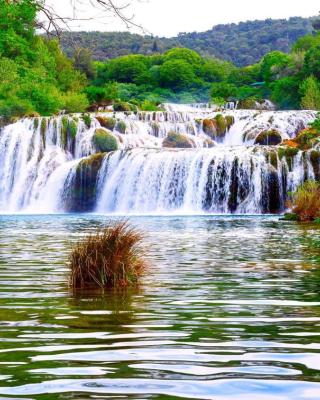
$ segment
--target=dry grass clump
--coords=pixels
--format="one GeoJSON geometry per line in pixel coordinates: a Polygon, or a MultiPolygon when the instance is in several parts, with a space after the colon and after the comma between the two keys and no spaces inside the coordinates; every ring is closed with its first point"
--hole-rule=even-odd
{"type": "Polygon", "coordinates": [[[292,195],[292,200],[290,205],[293,213],[297,216],[297,220],[302,221],[312,221],[317,220],[320,216],[320,183],[316,181],[309,180],[300,186],[298,188],[292,195]]]}
{"type": "Polygon", "coordinates": [[[133,228],[126,222],[111,223],[106,227],[100,229],[84,238],[74,246],[69,257],[70,269],[71,269],[70,286],[75,289],[89,289],[119,287],[125,287],[137,284],[145,268],[146,264],[141,244],[143,237],[140,231],[133,228]]]}

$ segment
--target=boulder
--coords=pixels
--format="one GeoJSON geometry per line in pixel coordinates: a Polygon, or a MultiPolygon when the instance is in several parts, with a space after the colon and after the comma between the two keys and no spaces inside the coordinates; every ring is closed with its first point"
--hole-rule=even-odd
{"type": "Polygon", "coordinates": [[[277,145],[281,143],[282,142],[282,138],[280,133],[276,130],[272,129],[273,130],[267,130],[260,132],[258,136],[256,138],[254,144],[259,145],[277,145]]]}
{"type": "Polygon", "coordinates": [[[99,152],[109,152],[118,150],[118,143],[116,138],[111,132],[104,129],[96,129],[93,138],[94,143],[97,148],[99,152]]]}
{"type": "Polygon", "coordinates": [[[182,134],[173,132],[169,132],[167,136],[163,141],[163,147],[168,148],[192,148],[193,146],[191,140],[188,139],[188,137],[182,134]]]}

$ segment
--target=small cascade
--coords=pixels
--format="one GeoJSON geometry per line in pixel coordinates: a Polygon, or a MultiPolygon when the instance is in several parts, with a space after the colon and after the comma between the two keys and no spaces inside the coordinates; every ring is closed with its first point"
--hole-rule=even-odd
{"type": "Polygon", "coordinates": [[[283,210],[285,206],[286,194],[306,179],[314,179],[314,170],[309,158],[301,152],[293,158],[279,157],[277,151],[271,148],[261,148],[249,147],[245,149],[240,147],[228,148],[203,149],[198,151],[164,151],[154,150],[150,151],[137,149],[131,151],[114,153],[106,156],[100,171],[98,179],[98,197],[96,211],[103,213],[165,213],[169,212],[189,213],[200,212],[221,213],[274,213],[283,210]]]}
{"type": "Polygon", "coordinates": [[[272,213],[284,210],[287,193],[306,179],[320,179],[319,150],[286,155],[275,146],[268,146],[260,140],[269,131],[276,135],[279,142],[293,137],[316,117],[316,111],[282,111],[230,110],[218,111],[209,104],[193,105],[179,105],[165,104],[160,112],[102,112],[84,115],[77,114],[54,117],[25,118],[0,129],[0,212],[61,212],[150,213],[159,212],[188,213],[199,212],[222,213],[272,213]],[[97,131],[106,132],[116,142],[118,150],[111,153],[104,153],[96,139],[97,131]],[[259,141],[266,145],[256,146],[259,141]]]}

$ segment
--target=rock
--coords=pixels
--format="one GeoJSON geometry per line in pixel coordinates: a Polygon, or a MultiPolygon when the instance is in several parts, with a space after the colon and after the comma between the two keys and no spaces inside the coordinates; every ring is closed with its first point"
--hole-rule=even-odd
{"type": "Polygon", "coordinates": [[[76,169],[75,175],[72,183],[73,187],[67,200],[66,208],[68,212],[89,212],[93,211],[96,203],[97,185],[98,174],[102,164],[105,154],[100,153],[91,156],[80,161],[76,169]]]}
{"type": "Polygon", "coordinates": [[[167,136],[163,141],[163,147],[170,148],[192,148],[193,146],[191,141],[185,135],[173,132],[169,132],[167,136]]]}
{"type": "Polygon", "coordinates": [[[121,120],[122,121],[118,121],[118,123],[116,125],[116,130],[121,133],[124,134],[126,133],[127,126],[125,122],[121,120]]]}
{"type": "Polygon", "coordinates": [[[203,122],[203,130],[206,134],[212,138],[214,138],[217,136],[217,132],[216,121],[213,119],[204,119],[203,122]]]}
{"type": "Polygon", "coordinates": [[[273,130],[266,131],[262,131],[256,138],[254,144],[259,145],[277,145],[281,143],[282,142],[282,138],[280,133],[276,130],[272,129],[273,130]]]}
{"type": "Polygon", "coordinates": [[[103,127],[111,131],[113,131],[116,125],[116,119],[109,117],[97,116],[96,118],[102,127],[103,127]]]}
{"type": "Polygon", "coordinates": [[[93,138],[94,143],[97,148],[99,152],[109,152],[118,150],[118,143],[116,137],[110,132],[104,129],[96,129],[93,138]]]}
{"type": "Polygon", "coordinates": [[[235,122],[234,117],[229,115],[225,117],[221,114],[217,114],[213,119],[204,119],[202,123],[203,131],[209,136],[213,139],[224,136],[226,133],[234,123],[235,122]]]}

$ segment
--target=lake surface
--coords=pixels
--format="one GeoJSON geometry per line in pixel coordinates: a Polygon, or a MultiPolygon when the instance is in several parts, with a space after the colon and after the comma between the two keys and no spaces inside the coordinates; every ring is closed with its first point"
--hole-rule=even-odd
{"type": "Polygon", "coordinates": [[[134,217],[130,220],[147,233],[146,245],[150,266],[139,288],[123,292],[107,292],[103,296],[91,293],[74,294],[67,289],[68,270],[65,263],[70,243],[78,239],[79,235],[105,223],[109,217],[88,215],[22,216],[0,216],[0,399],[152,399],[285,400],[320,399],[320,230],[313,226],[279,222],[277,217],[134,217]]]}

